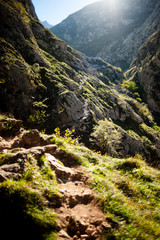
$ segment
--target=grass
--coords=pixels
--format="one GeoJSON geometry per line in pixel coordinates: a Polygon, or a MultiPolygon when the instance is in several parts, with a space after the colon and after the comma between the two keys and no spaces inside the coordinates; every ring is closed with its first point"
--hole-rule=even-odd
{"type": "Polygon", "coordinates": [[[134,157],[130,157],[123,159],[114,158],[107,156],[103,156],[90,150],[83,146],[76,146],[65,144],[66,149],[81,159],[81,163],[85,168],[87,173],[90,177],[89,183],[96,195],[100,206],[105,214],[106,218],[112,227],[111,231],[104,233],[101,239],[114,239],[118,240],[127,239],[156,240],[160,239],[160,215],[159,211],[160,201],[160,172],[157,170],[148,166],[139,154],[134,157]]]}
{"type": "Polygon", "coordinates": [[[26,240],[31,237],[36,240],[52,240],[56,239],[56,233],[58,229],[56,219],[56,215],[54,212],[53,207],[61,204],[62,199],[57,189],[57,185],[54,173],[52,171],[47,161],[43,155],[39,161],[38,161],[31,155],[27,157],[24,166],[23,176],[20,181],[8,180],[0,184],[0,213],[1,219],[0,221],[1,229],[6,239],[14,238],[14,237],[18,240],[22,239],[26,240]],[[50,205],[52,202],[52,207],[50,205]]]}
{"type": "Polygon", "coordinates": [[[31,235],[35,239],[46,239],[45,235],[51,234],[55,236],[56,226],[56,215],[48,208],[44,206],[44,201],[40,193],[33,189],[29,187],[25,181],[18,181],[20,182],[12,181],[7,181],[0,185],[0,205],[1,219],[0,221],[1,225],[1,229],[4,234],[5,238],[8,239],[16,236],[16,239],[28,239],[31,235]],[[17,229],[21,229],[18,232],[17,229]]]}
{"type": "MultiPolygon", "coordinates": [[[[90,177],[88,182],[95,193],[99,204],[112,228],[111,231],[103,233],[101,240],[109,240],[113,239],[118,240],[140,240],[156,240],[160,239],[160,215],[159,211],[160,201],[160,174],[159,170],[152,168],[146,164],[140,155],[121,159],[115,158],[92,151],[73,140],[74,131],[65,130],[64,137],[60,137],[60,130],[57,128],[51,142],[57,144],[59,160],[68,166],[68,164],[74,165],[83,165],[85,174],[90,177]]],[[[0,223],[5,232],[8,234],[6,238],[10,236],[6,229],[11,226],[11,231],[12,236],[16,236],[18,240],[21,239],[20,234],[16,232],[17,226],[27,233],[22,237],[27,240],[31,235],[36,240],[52,240],[56,238],[56,232],[58,229],[56,223],[56,216],[54,213],[54,207],[60,207],[63,200],[57,189],[57,185],[54,173],[51,169],[49,164],[43,155],[38,161],[32,155],[28,155],[25,161],[23,175],[22,179],[18,181],[9,180],[0,184],[0,214],[1,218],[0,223]]],[[[7,156],[1,155],[4,164],[7,156]]]]}
{"type": "Polygon", "coordinates": [[[133,158],[124,159],[120,160],[118,159],[104,158],[105,165],[102,163],[92,167],[91,181],[91,185],[98,195],[99,199],[99,203],[101,207],[106,214],[107,219],[112,225],[114,230],[112,234],[111,238],[106,234],[106,239],[127,239],[159,239],[160,235],[159,220],[160,215],[158,211],[159,206],[160,202],[159,196],[160,186],[160,174],[158,170],[155,170],[147,166],[144,162],[138,155],[133,158]]]}

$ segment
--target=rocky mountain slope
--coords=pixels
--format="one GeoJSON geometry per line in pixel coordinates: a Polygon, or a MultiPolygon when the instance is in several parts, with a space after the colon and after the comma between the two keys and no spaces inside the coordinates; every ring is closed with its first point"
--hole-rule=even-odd
{"type": "Polygon", "coordinates": [[[157,28],[160,21],[160,0],[138,0],[134,1],[130,0],[124,0],[118,1],[119,0],[107,1],[99,1],[88,6],[70,16],[59,24],[50,29],[52,32],[65,41],[74,48],[84,53],[89,56],[100,57],[110,63],[126,70],[132,61],[136,56],[139,48],[146,40],[157,28]]]}
{"type": "MultiPolygon", "coordinates": [[[[133,239],[152,240],[159,239],[160,233],[159,215],[160,193],[160,129],[156,124],[152,114],[148,107],[142,100],[148,101],[153,96],[149,92],[146,98],[140,90],[148,91],[141,72],[143,71],[150,84],[158,90],[159,68],[159,30],[154,34],[139,51],[139,55],[130,70],[124,75],[121,69],[113,66],[100,59],[87,57],[73,49],[54,35],[40,23],[36,16],[32,2],[28,0],[0,0],[0,96],[0,218],[1,234],[7,240],[11,239],[24,240],[32,239],[37,240],[70,239],[84,240],[133,239]],[[88,144],[89,148],[84,145],[88,144]]],[[[158,109],[155,98],[155,102],[154,109],[158,109]]]]}
{"type": "Polygon", "coordinates": [[[47,132],[53,132],[56,127],[60,127],[61,129],[74,128],[76,134],[81,136],[83,143],[92,144],[96,147],[100,146],[96,139],[101,142],[101,138],[96,138],[96,129],[90,143],[90,134],[94,131],[93,127],[101,120],[107,121],[105,134],[109,134],[110,139],[106,141],[108,154],[122,157],[128,154],[133,155],[138,152],[144,156],[149,162],[158,160],[160,156],[159,141],[159,133],[152,129],[154,122],[152,115],[145,104],[139,102],[134,98],[132,93],[122,88],[121,84],[123,77],[121,69],[115,67],[99,59],[91,58],[87,57],[73,49],[42,26],[36,17],[33,6],[30,1],[11,1],[7,2],[0,0],[0,8],[2,19],[0,23],[1,30],[1,63],[0,68],[1,72],[0,91],[0,108],[2,112],[7,112],[24,121],[24,124],[32,128],[46,129],[47,132]]]}
{"type": "Polygon", "coordinates": [[[158,123],[160,123],[160,108],[159,104],[160,100],[160,80],[159,82],[160,76],[160,25],[158,29],[154,34],[153,34],[139,50],[138,55],[136,59],[129,70],[126,74],[127,78],[135,82],[139,88],[140,89],[140,93],[145,102],[146,102],[153,113],[158,123]]]}

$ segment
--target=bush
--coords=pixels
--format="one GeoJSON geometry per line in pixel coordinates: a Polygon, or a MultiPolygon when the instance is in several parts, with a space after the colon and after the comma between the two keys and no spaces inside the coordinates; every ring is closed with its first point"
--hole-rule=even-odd
{"type": "Polygon", "coordinates": [[[135,93],[135,92],[138,88],[135,82],[133,81],[126,81],[124,80],[122,84],[123,87],[128,89],[129,90],[133,93],[135,93]]]}
{"type": "Polygon", "coordinates": [[[93,132],[91,135],[91,140],[94,145],[104,154],[105,153],[114,154],[112,155],[117,155],[116,149],[117,150],[119,147],[120,142],[121,144],[121,132],[116,129],[116,125],[113,122],[106,119],[104,120],[100,120],[96,126],[94,127],[93,132]]]}

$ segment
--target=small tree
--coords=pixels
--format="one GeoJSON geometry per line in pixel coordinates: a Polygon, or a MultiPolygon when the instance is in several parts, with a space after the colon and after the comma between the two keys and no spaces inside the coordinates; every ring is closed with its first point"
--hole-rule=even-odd
{"type": "Polygon", "coordinates": [[[91,140],[99,149],[103,153],[107,153],[115,155],[117,155],[117,154],[116,150],[119,149],[120,144],[122,136],[120,132],[116,129],[116,125],[113,122],[106,119],[104,120],[100,120],[96,126],[94,127],[93,132],[91,135],[91,140]]]}

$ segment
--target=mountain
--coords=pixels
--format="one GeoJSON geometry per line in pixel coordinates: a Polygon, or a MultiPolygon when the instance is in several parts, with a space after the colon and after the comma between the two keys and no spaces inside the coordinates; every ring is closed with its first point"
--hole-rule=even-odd
{"type": "Polygon", "coordinates": [[[50,24],[46,21],[45,21],[40,22],[44,25],[43,26],[49,29],[53,27],[54,26],[50,24]]]}
{"type": "Polygon", "coordinates": [[[26,240],[81,239],[91,240],[102,239],[106,240],[111,239],[119,240],[126,239],[133,239],[150,240],[159,239],[160,233],[160,215],[159,211],[160,187],[160,128],[153,119],[159,109],[159,29],[152,35],[139,50],[138,55],[127,72],[123,73],[121,69],[110,64],[99,58],[87,57],[69,46],[53,34],[39,22],[32,4],[31,0],[0,0],[0,129],[0,218],[1,234],[6,239],[26,240]]]}
{"type": "Polygon", "coordinates": [[[157,30],[154,34],[150,36],[143,46],[139,49],[137,57],[126,74],[126,75],[129,81],[130,79],[136,83],[139,89],[140,94],[143,99],[147,103],[153,114],[158,123],[160,123],[160,108],[159,104],[160,100],[160,80],[159,82],[160,76],[160,24],[157,30]]]}
{"type": "Polygon", "coordinates": [[[116,0],[112,1],[99,1],[90,5],[71,15],[59,24],[50,29],[52,32],[65,41],[74,48],[89,56],[99,57],[112,64],[120,67],[125,70],[127,69],[132,61],[136,56],[139,48],[146,40],[157,28],[160,21],[160,0],[138,0],[134,1],[130,0],[122,0],[120,1],[116,0]]]}
{"type": "Polygon", "coordinates": [[[0,98],[0,106],[1,112],[7,112],[14,115],[17,119],[21,119],[27,127],[33,128],[44,129],[49,133],[53,132],[55,128],[59,127],[64,130],[67,128],[75,129],[75,133],[81,136],[83,142],[98,149],[111,155],[123,157],[129,154],[133,155],[138,152],[144,156],[148,162],[156,161],[160,158],[159,139],[158,134],[153,128],[154,124],[154,118],[146,105],[135,98],[133,93],[121,87],[122,81],[124,77],[121,69],[113,66],[106,62],[100,59],[88,57],[76,51],[54,35],[39,22],[37,18],[30,0],[26,1],[20,0],[15,1],[11,0],[6,4],[4,0],[0,0],[1,19],[0,23],[1,33],[1,46],[0,50],[1,56],[0,73],[1,71],[0,98]],[[104,123],[107,127],[101,136],[97,135],[97,131],[96,126],[101,129],[104,123]],[[103,137],[107,139],[104,149],[99,143],[103,137]],[[150,144],[146,144],[147,140],[150,144]]]}

